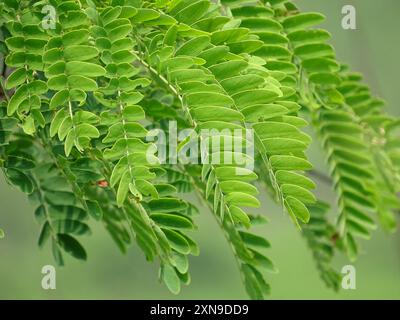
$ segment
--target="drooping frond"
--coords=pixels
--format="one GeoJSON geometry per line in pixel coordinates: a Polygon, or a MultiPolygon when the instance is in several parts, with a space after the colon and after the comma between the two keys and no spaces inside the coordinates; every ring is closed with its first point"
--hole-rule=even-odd
{"type": "MultiPolygon", "coordinates": [[[[386,115],[377,114],[376,110],[380,105],[380,101],[372,97],[367,88],[359,83],[358,75],[344,73],[340,64],[336,61],[333,47],[327,43],[331,36],[326,30],[313,28],[324,20],[324,16],[318,13],[301,13],[291,1],[262,3],[257,4],[247,1],[222,2],[231,8],[231,14],[236,18],[241,18],[241,26],[247,26],[258,39],[262,40],[265,44],[253,53],[266,60],[267,66],[276,70],[287,73],[291,70],[294,75],[286,80],[296,85],[301,104],[306,107],[307,111],[311,116],[310,121],[316,129],[326,152],[335,189],[338,196],[339,213],[338,222],[340,235],[344,240],[350,256],[355,259],[357,252],[357,246],[353,236],[370,238],[369,229],[376,227],[371,217],[371,213],[377,213],[382,223],[389,229],[393,229],[395,223],[391,209],[399,207],[395,189],[398,184],[396,175],[392,175],[382,172],[382,163],[388,164],[389,158],[379,144],[380,138],[379,125],[387,119],[386,115]],[[371,116],[363,120],[363,112],[371,116]],[[385,176],[390,176],[389,181],[385,180],[385,176]],[[389,205],[387,199],[391,199],[389,205]],[[369,210],[370,214],[364,212],[369,210]]],[[[389,166],[393,172],[394,165],[389,166]]]]}

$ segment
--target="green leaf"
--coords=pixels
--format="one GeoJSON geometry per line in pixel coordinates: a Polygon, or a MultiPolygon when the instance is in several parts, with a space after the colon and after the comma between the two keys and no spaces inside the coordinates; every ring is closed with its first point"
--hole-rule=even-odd
{"type": "Polygon", "coordinates": [[[198,20],[205,14],[210,6],[210,2],[208,1],[198,1],[191,4],[189,5],[180,11],[175,15],[175,18],[182,23],[191,24],[195,23],[198,20]]]}
{"type": "Polygon", "coordinates": [[[66,65],[65,70],[67,74],[72,75],[79,75],[89,77],[95,77],[102,76],[106,74],[106,70],[102,67],[96,64],[92,63],[85,62],[79,61],[71,61],[66,63],[66,65]]]}
{"type": "Polygon", "coordinates": [[[197,243],[192,239],[186,235],[185,235],[181,233],[181,234],[185,239],[188,243],[190,247],[190,254],[195,256],[199,256],[200,252],[200,250],[197,243]]]}
{"type": "Polygon", "coordinates": [[[246,17],[259,16],[272,17],[274,13],[272,9],[268,7],[258,6],[243,6],[241,7],[234,8],[233,7],[232,12],[234,16],[241,16],[246,17]]]}
{"type": "Polygon", "coordinates": [[[247,107],[242,110],[241,111],[245,117],[247,122],[257,122],[264,121],[268,119],[278,117],[286,114],[290,112],[289,111],[286,107],[279,105],[271,104],[267,104],[265,105],[255,105],[247,107]]]}
{"type": "Polygon", "coordinates": [[[116,123],[109,128],[109,131],[107,135],[103,140],[104,143],[108,143],[113,142],[117,140],[122,137],[133,138],[140,137],[138,138],[146,137],[146,136],[148,132],[141,124],[137,123],[116,123]]]}
{"type": "Polygon", "coordinates": [[[70,130],[67,135],[65,140],[64,147],[64,151],[66,156],[69,156],[75,144],[75,146],[77,145],[76,140],[76,134],[74,130],[70,130]]]}
{"type": "Polygon", "coordinates": [[[321,85],[329,85],[336,86],[340,85],[341,81],[341,79],[337,76],[333,74],[329,73],[315,73],[310,75],[309,80],[314,83],[321,85]]]}
{"type": "Polygon", "coordinates": [[[16,69],[7,79],[6,86],[5,86],[7,90],[9,90],[18,86],[24,83],[27,78],[27,70],[26,72],[25,68],[18,68],[20,69],[16,69]]]}
{"type": "Polygon", "coordinates": [[[233,100],[229,97],[225,95],[220,93],[208,92],[198,92],[194,93],[191,93],[185,97],[188,104],[191,107],[206,106],[213,105],[211,106],[216,106],[227,107],[233,104],[233,100]]]}
{"type": "Polygon", "coordinates": [[[199,81],[205,81],[210,80],[214,77],[211,74],[207,73],[203,70],[197,69],[177,69],[179,70],[174,70],[169,74],[171,79],[175,82],[175,81],[180,83],[182,82],[193,81],[191,80],[196,79],[199,81]]]}
{"type": "Polygon", "coordinates": [[[141,8],[137,8],[137,13],[134,17],[133,21],[135,22],[133,23],[139,23],[156,19],[160,16],[160,13],[152,9],[141,8]]]}
{"type": "Polygon", "coordinates": [[[174,294],[178,294],[180,291],[180,280],[174,268],[168,264],[164,264],[161,268],[161,276],[163,281],[171,292],[174,294]]]}
{"type": "Polygon", "coordinates": [[[199,107],[192,111],[192,113],[194,118],[199,121],[211,121],[221,119],[222,117],[227,121],[240,121],[244,120],[244,119],[243,115],[239,112],[235,110],[229,108],[221,107],[199,107]]]}
{"type": "Polygon", "coordinates": [[[248,183],[241,181],[235,181],[233,180],[229,181],[225,181],[221,182],[219,186],[224,193],[236,192],[235,191],[239,190],[242,192],[252,195],[256,195],[259,193],[256,187],[248,183]]]}
{"type": "Polygon", "coordinates": [[[175,43],[177,36],[178,32],[178,28],[176,24],[175,24],[170,27],[165,35],[164,40],[164,46],[171,46],[175,43]]]}
{"type": "MultiPolygon", "coordinates": [[[[286,138],[288,143],[295,139],[302,143],[307,145],[311,142],[311,138],[306,134],[302,132],[296,127],[287,123],[271,121],[261,122],[252,126],[256,131],[257,135],[263,140],[268,139],[275,138],[279,139],[286,138]]],[[[275,145],[273,140],[269,140],[269,144],[271,144],[271,146],[279,147],[279,140],[278,142],[278,146],[275,145]]]]}
{"type": "Polygon", "coordinates": [[[354,235],[364,239],[369,240],[371,239],[371,233],[362,225],[355,221],[351,220],[347,220],[346,225],[348,232],[354,235]]]}
{"type": "Polygon", "coordinates": [[[68,84],[70,88],[81,89],[79,90],[88,91],[96,91],[98,87],[96,81],[93,80],[89,78],[79,75],[72,75],[68,77],[68,84]]]}
{"type": "Polygon", "coordinates": [[[29,91],[27,85],[23,85],[19,87],[13,95],[10,100],[7,109],[7,115],[10,116],[14,114],[17,110],[20,105],[26,97],[29,91]]]}
{"type": "Polygon", "coordinates": [[[224,43],[236,42],[243,39],[244,38],[249,34],[249,30],[245,28],[230,28],[232,29],[221,30],[217,30],[212,33],[211,39],[212,43],[216,45],[224,43]]]}
{"type": "Polygon", "coordinates": [[[51,227],[48,221],[46,221],[42,227],[39,237],[38,241],[38,245],[41,249],[42,248],[50,237],[52,232],[51,227]]]}
{"type": "Polygon", "coordinates": [[[184,237],[179,233],[175,231],[168,229],[162,229],[169,242],[171,247],[178,252],[185,255],[189,254],[191,250],[191,247],[185,237],[184,237]]]}
{"type": "MultiPolygon", "coordinates": [[[[135,184],[137,188],[140,193],[146,196],[150,196],[153,198],[158,199],[159,197],[159,193],[157,189],[153,184],[146,180],[139,179],[135,181],[135,184]]],[[[171,186],[173,190],[172,189],[172,193],[173,193],[177,190],[171,186]]]]}
{"type": "Polygon", "coordinates": [[[58,234],[57,236],[57,240],[60,245],[64,250],[66,252],[77,259],[81,260],[85,260],[87,259],[87,255],[85,250],[79,242],[74,238],[73,237],[66,234],[58,234]]]}
{"type": "Polygon", "coordinates": [[[281,187],[282,192],[286,198],[287,197],[290,196],[299,200],[304,203],[311,204],[316,202],[316,198],[315,197],[311,192],[304,188],[300,186],[292,184],[283,184],[281,187]]]}
{"type": "Polygon", "coordinates": [[[50,136],[53,137],[57,134],[59,130],[61,125],[65,118],[69,116],[67,111],[65,110],[67,109],[60,109],[56,114],[51,122],[50,129],[50,136]]]}
{"type": "Polygon", "coordinates": [[[33,135],[36,131],[35,121],[32,115],[26,117],[23,122],[22,127],[23,131],[28,135],[33,135]]]}
{"type": "Polygon", "coordinates": [[[267,249],[271,247],[270,243],[264,238],[254,234],[242,231],[240,231],[239,234],[242,239],[246,244],[247,245],[251,247],[258,248],[267,249]]]}
{"type": "Polygon", "coordinates": [[[332,46],[327,44],[321,43],[317,43],[319,44],[308,44],[301,46],[297,47],[294,52],[299,58],[304,59],[309,59],[327,57],[333,57],[334,55],[334,50],[332,46]]]}
{"type": "Polygon", "coordinates": [[[117,193],[117,203],[119,207],[122,207],[123,203],[124,203],[129,191],[129,185],[131,182],[131,177],[129,172],[127,170],[123,175],[120,182],[117,193]]]}
{"type": "Polygon", "coordinates": [[[120,138],[116,142],[111,149],[105,149],[104,155],[106,159],[121,159],[125,155],[127,151],[131,154],[135,152],[145,153],[149,155],[156,152],[156,147],[152,144],[147,144],[140,140],[136,138],[124,139],[126,138],[120,138]]]}
{"type": "Polygon", "coordinates": [[[153,214],[150,216],[153,221],[157,223],[160,227],[176,229],[193,229],[194,227],[191,221],[188,219],[182,216],[173,214],[163,214],[159,213],[161,214],[153,214]]]}
{"type": "Polygon", "coordinates": [[[77,137],[82,137],[97,138],[101,135],[100,134],[98,130],[95,126],[85,123],[78,125],[75,130],[76,130],[76,133],[77,137]]]}
{"type": "Polygon", "coordinates": [[[268,18],[245,18],[247,19],[243,19],[241,26],[245,28],[249,28],[253,31],[262,31],[277,32],[281,31],[282,27],[282,25],[278,22],[272,19],[268,18]]]}
{"type": "Polygon", "coordinates": [[[286,30],[293,31],[307,28],[321,23],[325,20],[325,16],[321,15],[323,14],[309,12],[311,13],[302,13],[286,18],[283,22],[283,26],[286,30]]]}
{"type": "Polygon", "coordinates": [[[176,52],[175,56],[180,56],[184,55],[189,56],[198,56],[205,48],[209,46],[210,42],[210,38],[207,36],[200,36],[192,39],[183,44],[176,52]]]}
{"type": "Polygon", "coordinates": [[[60,126],[58,130],[58,137],[62,142],[68,134],[70,130],[72,127],[72,121],[69,115],[66,117],[65,117],[60,126]]]}
{"type": "Polygon", "coordinates": [[[148,204],[149,207],[151,211],[156,212],[164,213],[177,212],[185,210],[188,206],[186,202],[180,199],[168,198],[161,198],[159,199],[151,200],[148,204]]]}
{"type": "MultiPolygon", "coordinates": [[[[60,219],[69,219],[82,221],[88,218],[87,212],[84,210],[75,206],[71,205],[53,205],[48,208],[48,211],[51,218],[55,220],[60,219]]],[[[66,194],[62,194],[63,197],[66,194]]]]}
{"type": "Polygon", "coordinates": [[[145,114],[142,108],[142,107],[134,105],[132,106],[128,106],[124,108],[123,112],[123,116],[126,121],[136,121],[141,120],[145,118],[145,114]]]}
{"type": "Polygon", "coordinates": [[[54,229],[57,233],[68,234],[81,235],[86,234],[90,234],[90,230],[88,226],[88,225],[77,220],[65,219],[67,220],[57,220],[52,222],[52,224],[54,229]]]}
{"type": "Polygon", "coordinates": [[[74,206],[76,203],[76,199],[74,194],[70,192],[58,191],[52,191],[48,190],[45,194],[45,199],[51,204],[55,206],[74,206]]]}
{"type": "Polygon", "coordinates": [[[173,258],[172,256],[174,266],[178,271],[179,273],[184,274],[188,272],[189,266],[189,262],[187,256],[180,254],[174,253],[173,258]]]}
{"type": "Polygon", "coordinates": [[[269,138],[267,139],[263,139],[262,141],[264,145],[266,148],[268,154],[289,154],[293,152],[298,152],[305,151],[307,148],[307,144],[302,142],[298,140],[285,138],[269,138]]]}
{"type": "Polygon", "coordinates": [[[316,186],[314,182],[308,178],[300,174],[288,171],[282,170],[278,170],[275,174],[277,180],[280,185],[285,184],[291,184],[300,186],[304,188],[310,189],[314,189],[316,186]]]}
{"type": "Polygon", "coordinates": [[[62,266],[64,265],[64,262],[61,251],[56,241],[53,238],[52,243],[52,253],[55,260],[57,264],[57,265],[62,266]]]}
{"type": "Polygon", "coordinates": [[[237,223],[242,223],[246,228],[250,228],[251,224],[250,223],[250,219],[248,215],[240,208],[232,205],[232,206],[229,207],[229,211],[231,215],[234,222],[237,223]]]}
{"type": "Polygon", "coordinates": [[[218,167],[220,168],[216,168],[216,174],[218,178],[218,180],[223,181],[233,180],[246,181],[252,181],[257,179],[258,177],[254,172],[250,170],[245,168],[233,167],[218,167]]]}
{"type": "Polygon", "coordinates": [[[208,178],[206,184],[206,189],[205,198],[208,199],[212,193],[213,188],[216,182],[216,180],[215,171],[211,171],[211,172],[208,176],[208,178]]]}
{"type": "Polygon", "coordinates": [[[103,216],[103,212],[98,202],[97,201],[87,200],[86,199],[86,204],[88,209],[88,213],[95,219],[100,221],[103,216]]]}
{"type": "Polygon", "coordinates": [[[79,109],[73,116],[73,118],[76,123],[82,123],[95,124],[99,122],[99,117],[93,113],[88,111],[80,110],[79,109]]]}
{"type": "Polygon", "coordinates": [[[347,233],[345,238],[345,242],[347,254],[349,258],[351,261],[355,261],[357,259],[358,253],[358,248],[356,243],[354,239],[350,233],[347,233]]]}
{"type": "MultiPolygon", "coordinates": [[[[184,185],[183,186],[188,182],[182,181],[177,181],[173,184],[175,185],[163,184],[158,184],[154,186],[152,185],[155,189],[159,197],[165,197],[173,195],[180,190],[180,184],[184,185]]],[[[182,190],[178,192],[184,192],[186,191],[182,190]]],[[[153,197],[156,198],[158,197],[153,197]]]]}
{"type": "Polygon", "coordinates": [[[95,58],[99,53],[99,52],[95,47],[83,45],[72,45],[74,46],[69,46],[64,49],[64,56],[67,61],[86,61],[95,58]]]}
{"type": "Polygon", "coordinates": [[[240,54],[241,53],[251,53],[256,51],[262,47],[264,43],[264,42],[257,40],[245,40],[243,41],[231,43],[230,42],[229,47],[232,53],[240,54]]]}
{"type": "Polygon", "coordinates": [[[79,29],[81,30],[75,30],[65,33],[62,38],[63,45],[66,47],[74,45],[78,45],[83,43],[87,41],[89,36],[89,32],[88,31],[84,29],[79,29]]]}
{"type": "Polygon", "coordinates": [[[279,45],[277,44],[283,45],[288,43],[288,39],[283,35],[279,34],[280,33],[270,32],[265,31],[263,32],[257,32],[257,37],[258,35],[259,39],[265,43],[274,44],[279,45]]]}
{"type": "Polygon", "coordinates": [[[230,205],[240,206],[251,207],[259,207],[260,205],[260,201],[259,203],[258,199],[253,196],[246,193],[240,192],[231,192],[233,193],[229,193],[225,198],[225,201],[230,205]]]}
{"type": "Polygon", "coordinates": [[[276,170],[308,170],[312,168],[312,164],[308,161],[304,159],[298,157],[292,156],[280,156],[276,155],[270,157],[270,159],[272,167],[276,170]]]}
{"type": "Polygon", "coordinates": [[[254,250],[251,250],[252,254],[253,252],[254,260],[256,261],[256,265],[257,264],[264,268],[268,271],[272,273],[277,273],[278,271],[271,260],[265,256],[254,250]]]}
{"type": "Polygon", "coordinates": [[[270,290],[269,286],[265,282],[262,276],[256,269],[248,264],[243,264],[242,269],[244,276],[246,291],[251,299],[258,300],[262,300],[264,297],[263,293],[269,294],[270,290]]]}
{"type": "Polygon", "coordinates": [[[290,60],[290,59],[292,55],[291,51],[279,45],[265,45],[263,46],[257,50],[256,55],[265,59],[271,58],[278,59],[285,59],[290,60]]]}
{"type": "Polygon", "coordinates": [[[232,61],[228,61],[217,64],[210,67],[209,69],[215,76],[218,80],[223,80],[235,76],[242,71],[245,70],[248,65],[249,64],[245,61],[239,60],[230,60],[232,61]]]}
{"type": "Polygon", "coordinates": [[[287,35],[288,39],[293,43],[298,44],[319,43],[329,40],[331,37],[330,33],[324,30],[320,29],[310,29],[308,30],[300,30],[292,32],[287,35]]]}
{"type": "Polygon", "coordinates": [[[265,79],[262,77],[258,75],[254,74],[246,74],[244,75],[236,76],[222,80],[221,84],[225,89],[227,91],[231,94],[234,94],[245,90],[249,90],[254,88],[254,86],[260,86],[265,83],[265,79]]]}
{"type": "Polygon", "coordinates": [[[355,220],[372,229],[376,229],[376,225],[374,221],[366,214],[362,211],[356,207],[348,205],[344,207],[343,212],[351,219],[355,220]]]}
{"type": "Polygon", "coordinates": [[[312,59],[303,60],[302,65],[308,72],[335,72],[339,71],[340,67],[336,61],[332,59],[326,58],[314,58],[312,59]]]}
{"type": "Polygon", "coordinates": [[[21,171],[16,169],[13,169],[9,168],[6,173],[8,178],[9,180],[10,178],[11,183],[17,186],[21,189],[21,191],[27,194],[31,194],[33,192],[34,188],[33,182],[29,176],[28,176],[21,171]]]}
{"type": "Polygon", "coordinates": [[[239,107],[239,108],[243,108],[248,106],[260,104],[267,104],[273,102],[280,95],[276,92],[271,90],[263,89],[258,89],[254,90],[247,90],[233,95],[233,97],[236,103],[239,107]]]}
{"type": "Polygon", "coordinates": [[[5,163],[5,167],[9,168],[25,170],[34,169],[35,165],[34,161],[26,155],[22,154],[24,155],[12,155],[8,156],[6,161],[5,163]]]}
{"type": "Polygon", "coordinates": [[[298,218],[299,219],[304,223],[308,223],[310,219],[310,214],[307,208],[302,202],[297,199],[290,196],[285,199],[285,206],[291,215],[298,218]]]}
{"type": "Polygon", "coordinates": [[[368,195],[363,194],[356,191],[350,190],[344,190],[342,196],[346,199],[347,199],[355,204],[368,209],[375,210],[376,210],[376,205],[368,196],[368,195]]]}
{"type": "MultiPolygon", "coordinates": [[[[68,86],[68,77],[63,74],[60,75],[52,77],[50,77],[48,81],[48,85],[49,89],[54,90],[62,90],[63,92],[67,91],[63,89],[66,89],[68,86]]],[[[63,93],[64,95],[66,94],[64,93],[63,93]]]]}

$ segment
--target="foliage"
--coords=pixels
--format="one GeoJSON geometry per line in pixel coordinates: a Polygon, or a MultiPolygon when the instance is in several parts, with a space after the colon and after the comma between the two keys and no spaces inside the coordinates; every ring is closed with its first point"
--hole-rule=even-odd
{"type": "MultiPolygon", "coordinates": [[[[4,58],[1,81],[2,97],[0,108],[0,164],[8,182],[20,188],[37,206],[35,216],[42,227],[38,242],[41,247],[50,241],[55,260],[62,266],[64,252],[84,261],[88,255],[76,237],[90,233],[90,223],[102,222],[122,253],[134,242],[141,248],[148,261],[159,261],[161,279],[172,293],[179,293],[181,284],[190,283],[188,256],[199,254],[199,248],[190,235],[196,230],[195,217],[201,210],[183,198],[185,193],[196,193],[215,218],[230,244],[249,296],[260,300],[271,291],[264,277],[264,270],[273,272],[277,269],[264,253],[271,245],[265,238],[250,231],[254,225],[265,222],[265,217],[252,214],[251,207],[259,207],[258,193],[262,191],[282,206],[306,238],[324,282],[337,291],[341,279],[331,262],[337,251],[345,251],[350,259],[356,259],[359,249],[358,238],[368,239],[379,222],[388,231],[395,231],[400,174],[399,121],[384,112],[382,101],[374,97],[358,76],[336,61],[334,49],[328,43],[330,33],[314,27],[325,19],[319,13],[301,13],[290,0],[263,1],[223,0],[218,3],[207,0],[121,0],[29,1],[4,0],[0,6],[1,53],[4,58]],[[255,150],[255,171],[249,170],[241,163],[164,164],[155,145],[144,138],[156,129],[166,129],[170,120],[177,121],[179,128],[189,128],[198,133],[204,128],[253,130],[255,150]],[[329,206],[317,200],[311,190],[317,186],[310,177],[317,176],[305,154],[313,139],[303,131],[305,127],[312,127],[326,155],[329,179],[337,195],[337,214],[333,223],[328,216],[329,206]],[[42,28],[42,7],[48,3],[56,9],[57,21],[54,29],[42,28]]],[[[221,144],[212,145],[207,155],[224,152],[221,144]]],[[[185,138],[177,148],[186,148],[188,143],[185,138]]],[[[203,143],[205,138],[200,135],[195,138],[203,143]]],[[[246,144],[246,138],[241,137],[239,143],[246,144]]]]}

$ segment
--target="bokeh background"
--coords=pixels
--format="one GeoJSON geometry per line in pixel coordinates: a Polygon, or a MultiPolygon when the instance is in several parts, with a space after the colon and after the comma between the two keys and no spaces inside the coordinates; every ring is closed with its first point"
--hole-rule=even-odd
{"type": "MultiPolygon", "coordinates": [[[[101,225],[93,223],[93,236],[81,238],[90,255],[86,263],[67,258],[66,267],[57,268],[57,289],[46,291],[41,288],[41,267],[47,264],[54,264],[49,248],[40,251],[37,246],[38,226],[34,219],[33,210],[23,194],[7,185],[0,175],[0,226],[6,231],[6,238],[0,241],[0,299],[211,299],[247,299],[229,247],[210,213],[204,207],[197,219],[199,229],[195,236],[201,247],[201,256],[191,259],[192,284],[184,288],[179,296],[172,295],[157,280],[157,266],[146,262],[141,252],[134,246],[126,256],[121,255],[101,225]]],[[[272,244],[269,254],[279,269],[279,273],[265,275],[272,286],[272,299],[400,299],[400,234],[387,235],[380,231],[375,232],[371,241],[363,242],[362,253],[355,265],[357,272],[357,290],[343,290],[337,294],[328,290],[320,280],[304,240],[281,209],[275,206],[267,199],[263,199],[262,213],[268,216],[270,223],[258,229],[259,233],[266,236],[272,244]]],[[[375,93],[387,100],[390,113],[399,115],[400,88],[398,83],[400,47],[398,36],[400,29],[400,0],[297,0],[303,10],[323,12],[328,18],[324,26],[333,34],[332,43],[337,50],[339,59],[351,65],[354,70],[364,73],[366,82],[372,87],[375,93]],[[353,4],[357,10],[357,30],[342,30],[341,25],[341,7],[346,4],[353,4]]],[[[335,201],[330,188],[320,184],[318,191],[320,197],[330,202],[335,201]]],[[[324,162],[316,145],[310,155],[320,168],[324,169],[324,162]]],[[[339,269],[348,262],[342,257],[337,257],[335,264],[339,269]]]]}

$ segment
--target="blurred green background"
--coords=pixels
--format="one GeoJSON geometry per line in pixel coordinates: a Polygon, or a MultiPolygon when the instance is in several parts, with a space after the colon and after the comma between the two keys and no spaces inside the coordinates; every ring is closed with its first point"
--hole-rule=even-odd
{"type": "MultiPolygon", "coordinates": [[[[93,223],[93,235],[82,239],[90,258],[86,263],[67,258],[66,267],[57,268],[57,289],[45,291],[41,287],[41,267],[47,264],[54,264],[49,248],[40,251],[37,246],[38,226],[34,219],[33,210],[22,193],[7,186],[1,175],[0,180],[0,226],[6,231],[6,238],[0,241],[0,299],[83,299],[243,299],[247,297],[241,284],[240,277],[229,247],[210,213],[203,207],[197,221],[199,229],[194,236],[200,244],[201,256],[191,259],[192,284],[184,288],[179,296],[173,296],[157,280],[157,266],[146,262],[137,247],[133,247],[127,256],[122,256],[101,225],[93,223]]],[[[272,299],[400,299],[400,234],[387,235],[380,231],[375,232],[371,241],[363,242],[362,252],[359,259],[355,264],[357,272],[357,289],[345,291],[335,294],[324,287],[314,266],[312,258],[301,235],[279,208],[271,204],[270,200],[263,199],[262,213],[268,216],[271,223],[257,230],[273,243],[269,253],[279,269],[279,273],[265,275],[272,286],[272,299]]],[[[364,73],[366,82],[372,86],[374,92],[387,100],[390,112],[400,115],[397,104],[400,99],[397,76],[400,72],[400,64],[396,63],[400,54],[400,44],[397,40],[400,27],[398,16],[400,5],[399,0],[297,0],[301,9],[322,12],[328,17],[325,27],[333,34],[333,44],[337,50],[339,59],[351,65],[354,70],[364,73]],[[341,25],[341,7],[346,4],[353,4],[357,10],[357,30],[342,30],[341,25]]],[[[330,188],[320,184],[318,195],[329,202],[335,201],[330,188]]],[[[323,159],[316,145],[310,155],[320,168],[324,168],[323,159]]],[[[339,270],[348,263],[342,256],[334,261],[339,270]]]]}

